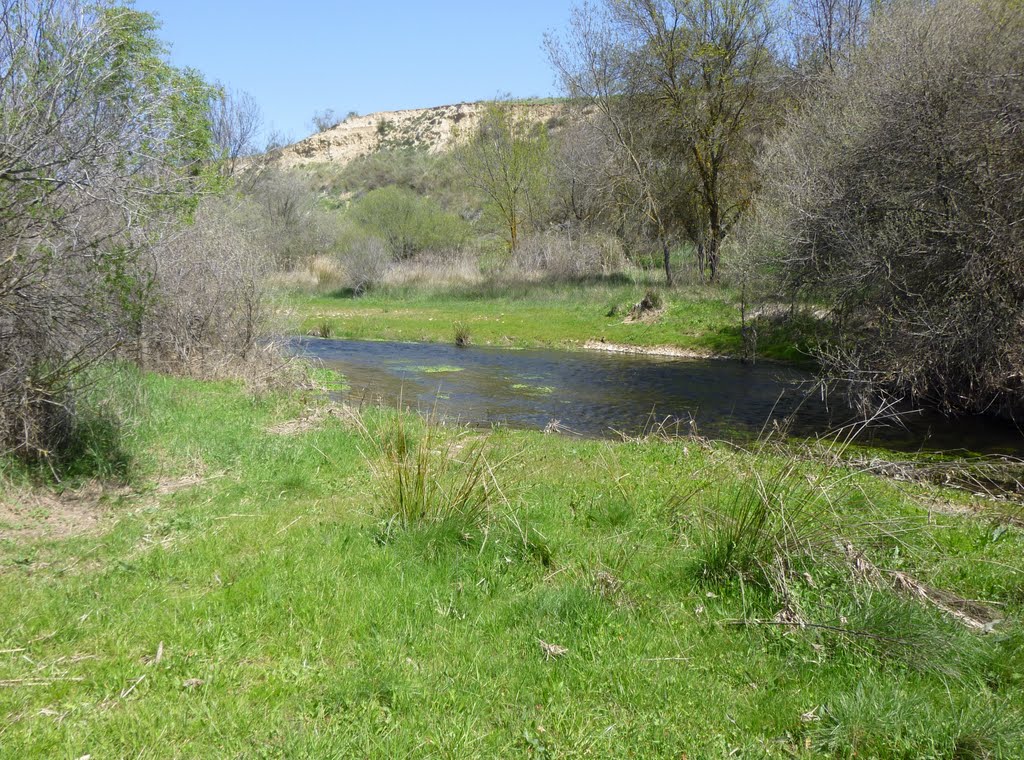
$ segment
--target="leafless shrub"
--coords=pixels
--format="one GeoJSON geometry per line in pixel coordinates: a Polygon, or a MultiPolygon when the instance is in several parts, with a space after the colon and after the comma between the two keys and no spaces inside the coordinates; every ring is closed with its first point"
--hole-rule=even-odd
{"type": "Polygon", "coordinates": [[[147,283],[138,277],[138,262],[164,227],[190,206],[195,192],[201,189],[201,158],[209,124],[188,120],[186,113],[201,113],[211,92],[194,74],[175,70],[161,61],[152,17],[127,7],[104,4],[85,5],[71,0],[0,0],[0,233],[0,453],[14,452],[48,460],[69,441],[82,371],[119,349],[132,334],[145,303],[147,283]]]}
{"type": "Polygon", "coordinates": [[[934,4],[909,4],[874,24],[867,46],[853,58],[851,67],[825,84],[818,101],[795,116],[763,166],[769,185],[760,205],[760,248],[789,288],[835,301],[833,316],[839,335],[823,357],[837,373],[871,391],[885,387],[955,412],[1020,411],[1024,406],[1024,135],[1024,7],[991,0],[942,0],[934,4]]]}
{"type": "Polygon", "coordinates": [[[253,207],[220,200],[206,202],[199,210],[194,223],[171,236],[155,249],[150,259],[152,270],[151,302],[139,336],[140,360],[170,369],[188,370],[227,360],[245,360],[263,333],[268,314],[264,290],[271,257],[259,244],[257,211],[253,207]]]}
{"type": "Polygon", "coordinates": [[[260,233],[263,239],[261,245],[268,250],[281,270],[287,271],[299,268],[313,257],[320,255],[331,255],[335,252],[344,233],[338,216],[322,209],[308,179],[298,172],[269,169],[263,172],[248,191],[248,195],[257,203],[261,211],[260,233]]]}
{"type": "Polygon", "coordinates": [[[378,238],[366,237],[354,241],[338,258],[343,273],[342,281],[355,295],[360,295],[381,282],[394,262],[386,244],[378,238]]]}
{"type": "Polygon", "coordinates": [[[621,270],[625,263],[621,245],[614,237],[599,235],[587,235],[576,239],[565,233],[545,233],[532,235],[524,239],[513,256],[509,268],[509,272],[530,277],[572,280],[593,277],[607,276],[621,270]]]}

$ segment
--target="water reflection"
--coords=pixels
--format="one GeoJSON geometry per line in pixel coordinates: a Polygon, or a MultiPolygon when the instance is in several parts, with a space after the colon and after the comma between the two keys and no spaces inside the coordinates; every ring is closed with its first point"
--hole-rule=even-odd
{"type": "MultiPolygon", "coordinates": [[[[857,420],[855,413],[835,394],[825,399],[807,372],[767,362],[750,367],[735,361],[654,357],[536,349],[518,350],[481,347],[459,348],[451,345],[327,340],[304,338],[295,340],[296,351],[344,374],[349,387],[346,396],[395,404],[397,399],[470,422],[542,429],[554,421],[584,436],[640,433],[653,420],[676,420],[714,438],[747,439],[758,434],[764,426],[786,422],[792,435],[807,437],[821,435],[857,420]]],[[[901,450],[967,450],[980,453],[1024,454],[1024,438],[1014,426],[983,418],[951,420],[930,412],[905,413],[898,423],[874,424],[859,440],[901,450]]]]}

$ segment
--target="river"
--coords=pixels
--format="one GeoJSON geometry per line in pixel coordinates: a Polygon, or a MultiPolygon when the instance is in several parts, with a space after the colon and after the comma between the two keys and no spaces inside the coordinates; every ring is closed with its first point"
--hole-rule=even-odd
{"type": "MultiPolygon", "coordinates": [[[[792,367],[768,362],[749,365],[732,360],[674,358],[546,349],[517,350],[488,347],[457,347],[453,345],[297,338],[293,344],[297,352],[343,374],[348,386],[342,395],[349,401],[412,405],[472,424],[497,424],[536,429],[552,428],[589,437],[635,435],[666,419],[671,428],[734,441],[750,440],[777,425],[784,425],[789,435],[800,437],[826,437],[859,419],[840,393],[823,394],[811,374],[792,367]]],[[[872,424],[857,436],[860,443],[904,451],[922,450],[1024,455],[1024,435],[1015,426],[985,417],[950,419],[936,413],[903,409],[898,418],[872,424]]]]}

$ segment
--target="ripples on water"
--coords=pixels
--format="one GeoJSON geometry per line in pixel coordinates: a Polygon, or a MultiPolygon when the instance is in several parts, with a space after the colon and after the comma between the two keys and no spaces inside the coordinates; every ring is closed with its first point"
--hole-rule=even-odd
{"type": "MultiPolygon", "coordinates": [[[[785,423],[791,436],[819,437],[857,420],[856,414],[835,394],[826,400],[809,373],[769,362],[750,366],[730,360],[672,358],[539,349],[519,350],[483,347],[462,348],[441,344],[347,341],[302,338],[294,341],[297,352],[343,374],[349,387],[344,396],[395,405],[399,400],[474,424],[504,424],[516,427],[543,429],[555,420],[564,428],[591,437],[639,433],[653,422],[668,419],[710,437],[748,441],[768,426],[785,423]]],[[[978,453],[1024,454],[1024,436],[1013,426],[986,418],[949,419],[933,413],[917,412],[902,414],[899,423],[875,424],[859,436],[860,442],[902,450],[966,450],[978,453]]]]}

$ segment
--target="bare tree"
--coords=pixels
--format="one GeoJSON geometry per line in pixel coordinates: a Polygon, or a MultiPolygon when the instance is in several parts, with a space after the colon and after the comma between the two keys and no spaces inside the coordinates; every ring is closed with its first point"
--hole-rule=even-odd
{"type": "Polygon", "coordinates": [[[827,79],[814,101],[796,113],[765,160],[766,189],[758,207],[766,257],[790,287],[830,299],[838,336],[824,356],[837,373],[869,390],[892,389],[952,411],[1024,411],[1024,193],[1024,6],[999,0],[939,0],[935,3],[909,4],[874,22],[868,42],[837,75],[827,79]]]}
{"type": "Polygon", "coordinates": [[[545,41],[549,57],[561,80],[563,88],[580,109],[575,121],[590,124],[603,143],[609,160],[600,162],[603,176],[598,181],[611,190],[611,204],[639,218],[652,229],[663,251],[666,280],[670,286],[673,280],[670,258],[671,218],[667,211],[670,201],[660,190],[674,184],[664,179],[666,166],[654,158],[651,148],[654,126],[647,117],[650,109],[638,107],[645,101],[630,73],[630,42],[609,7],[596,7],[586,4],[573,10],[568,35],[564,40],[549,35],[545,41]]]}
{"type": "Polygon", "coordinates": [[[823,71],[833,74],[866,39],[868,24],[871,14],[872,0],[794,0],[791,4],[791,34],[798,65],[809,68],[814,72],[823,71]]]}
{"type": "Polygon", "coordinates": [[[261,109],[253,97],[245,92],[236,92],[221,86],[211,99],[210,108],[210,119],[213,139],[223,171],[228,176],[234,176],[239,168],[241,159],[249,157],[259,152],[257,141],[263,124],[261,109]]]}
{"type": "Polygon", "coordinates": [[[341,120],[333,109],[328,108],[322,111],[316,111],[312,117],[310,122],[315,132],[322,132],[332,128],[338,124],[341,120]]]}

